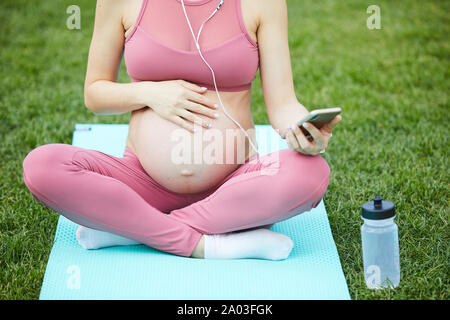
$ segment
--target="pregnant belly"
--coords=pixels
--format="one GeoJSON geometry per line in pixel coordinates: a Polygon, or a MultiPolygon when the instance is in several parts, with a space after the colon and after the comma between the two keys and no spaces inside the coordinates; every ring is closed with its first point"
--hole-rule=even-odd
{"type": "MultiPolygon", "coordinates": [[[[199,128],[198,132],[192,133],[162,118],[149,108],[134,111],[130,123],[128,145],[135,153],[144,169],[154,180],[167,189],[179,193],[197,193],[205,191],[215,186],[229,174],[235,170],[251,155],[248,148],[249,144],[243,132],[227,117],[221,111],[219,119],[210,119],[206,117],[201,117],[213,125],[211,129],[199,128]]],[[[254,142],[252,131],[253,124],[250,117],[241,119],[234,117],[247,131],[254,142]]]]}

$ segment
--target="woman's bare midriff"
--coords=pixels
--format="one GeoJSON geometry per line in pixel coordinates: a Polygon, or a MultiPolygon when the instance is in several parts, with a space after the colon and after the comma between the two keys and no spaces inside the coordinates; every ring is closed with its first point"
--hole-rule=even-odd
{"type": "MultiPolygon", "coordinates": [[[[198,132],[192,133],[161,117],[149,107],[133,111],[131,117],[129,125],[129,132],[126,145],[135,153],[144,169],[157,183],[174,192],[191,194],[205,191],[217,185],[229,174],[235,170],[247,159],[255,153],[244,134],[233,121],[226,116],[219,102],[215,91],[208,90],[204,95],[216,102],[219,106],[216,112],[220,115],[218,119],[212,119],[205,116],[199,115],[202,119],[212,124],[212,129],[198,127],[198,132]]],[[[222,101],[230,115],[246,130],[253,142],[255,142],[254,127],[250,110],[250,90],[235,92],[219,92],[222,101]]]]}

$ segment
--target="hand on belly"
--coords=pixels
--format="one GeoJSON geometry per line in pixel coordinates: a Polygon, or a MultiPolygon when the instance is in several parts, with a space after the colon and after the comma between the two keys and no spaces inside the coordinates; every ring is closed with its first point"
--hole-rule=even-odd
{"type": "Polygon", "coordinates": [[[179,193],[196,193],[205,191],[215,186],[244,162],[248,154],[247,150],[248,144],[242,131],[238,128],[227,118],[222,113],[220,118],[213,121],[213,127],[209,129],[198,127],[197,133],[192,133],[168,121],[161,118],[154,112],[149,110],[139,115],[139,120],[130,122],[130,136],[137,156],[146,172],[157,182],[167,189],[179,193]]]}

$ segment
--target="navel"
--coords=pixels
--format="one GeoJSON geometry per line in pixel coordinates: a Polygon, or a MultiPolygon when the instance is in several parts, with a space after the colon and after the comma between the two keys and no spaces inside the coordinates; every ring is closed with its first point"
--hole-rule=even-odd
{"type": "Polygon", "coordinates": [[[181,172],[181,175],[184,176],[192,176],[194,174],[193,171],[185,169],[184,168],[181,172]]]}

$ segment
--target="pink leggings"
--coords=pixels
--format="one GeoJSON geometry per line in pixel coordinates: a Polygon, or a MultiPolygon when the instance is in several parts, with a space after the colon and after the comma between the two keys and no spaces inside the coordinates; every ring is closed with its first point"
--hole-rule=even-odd
{"type": "Polygon", "coordinates": [[[308,156],[286,149],[263,156],[258,159],[254,156],[241,165],[216,186],[204,192],[193,194],[184,194],[172,192],[155,182],[145,171],[137,158],[130,149],[126,148],[122,158],[96,151],[65,144],[47,144],[36,148],[27,155],[23,162],[23,170],[24,182],[36,200],[78,224],[95,229],[110,232],[142,243],[159,250],[182,256],[190,256],[203,234],[215,234],[270,225],[309,210],[318,205],[328,187],[330,170],[325,160],[319,156],[308,156]]]}

